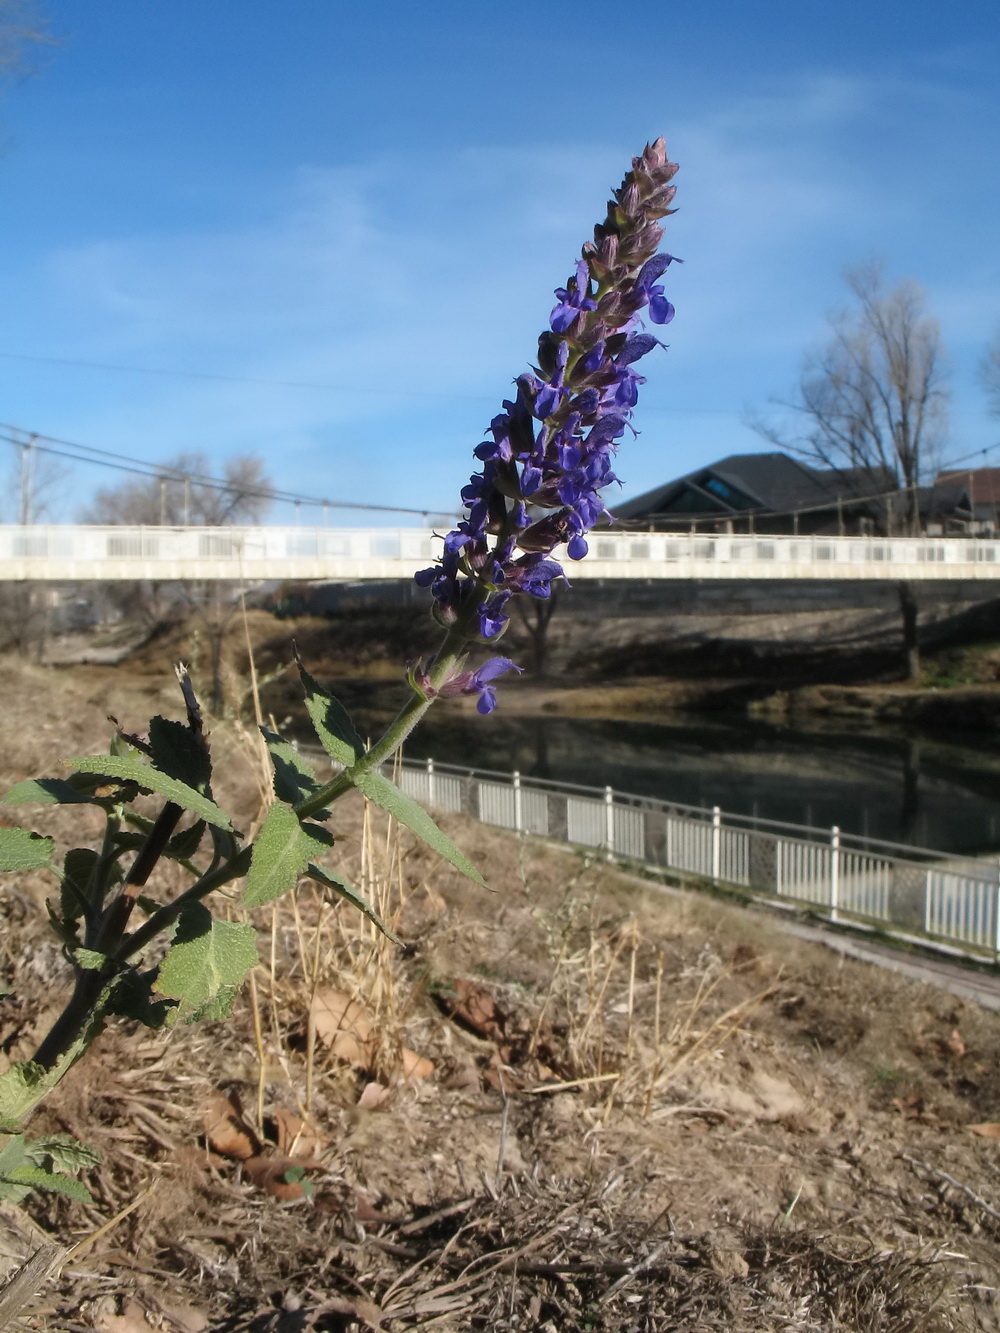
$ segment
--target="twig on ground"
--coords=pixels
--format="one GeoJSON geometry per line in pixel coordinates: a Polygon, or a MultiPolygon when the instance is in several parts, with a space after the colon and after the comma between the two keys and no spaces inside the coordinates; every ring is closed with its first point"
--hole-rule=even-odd
{"type": "Polygon", "coordinates": [[[944,1181],[967,1196],[980,1208],[996,1220],[1000,1221],[1000,1212],[970,1188],[947,1173],[905,1153],[900,1153],[899,1158],[914,1166],[920,1167],[930,1175],[935,1176],[944,1181]]]}
{"type": "Polygon", "coordinates": [[[672,1240],[664,1242],[641,1261],[628,1270],[625,1274],[616,1281],[601,1298],[601,1304],[605,1303],[611,1299],[623,1288],[637,1276],[652,1266],[664,1251],[670,1247],[672,1240]]]}
{"type": "Polygon", "coordinates": [[[503,1108],[498,1155],[497,1167],[494,1184],[497,1192],[500,1190],[505,1154],[510,1101],[503,1078],[502,1068],[498,1065],[497,1072],[499,1085],[503,1100],[503,1108]]]}

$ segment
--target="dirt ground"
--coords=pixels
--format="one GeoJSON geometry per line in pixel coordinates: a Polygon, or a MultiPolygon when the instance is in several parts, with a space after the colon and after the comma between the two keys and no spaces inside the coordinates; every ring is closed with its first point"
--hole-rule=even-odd
{"type": "MultiPolygon", "coordinates": [[[[642,889],[613,866],[449,815],[441,821],[485,875],[491,891],[479,890],[351,797],[336,809],[334,862],[380,906],[403,942],[399,948],[308,886],[259,918],[261,962],[228,1023],[181,1026],[162,1034],[124,1024],[107,1030],[36,1116],[30,1130],[70,1132],[100,1151],[101,1163],[86,1175],[93,1203],[37,1195],[8,1217],[8,1230],[37,1227],[75,1251],[21,1315],[23,1328],[115,1333],[403,1329],[476,1330],[934,1330],[1000,1328],[1000,1014],[778,933],[765,918],[707,897],[642,889]]],[[[169,672],[98,669],[69,674],[0,661],[4,780],[57,771],[60,760],[106,746],[108,711],[138,729],[152,711],[181,715],[169,672]]],[[[38,872],[6,880],[2,896],[0,1058],[25,1059],[59,1008],[71,976],[41,909],[53,883],[38,872]]],[[[214,730],[219,797],[248,827],[260,802],[249,731],[230,719],[214,730]]],[[[78,812],[9,811],[63,841],[82,836],[78,812]]]]}

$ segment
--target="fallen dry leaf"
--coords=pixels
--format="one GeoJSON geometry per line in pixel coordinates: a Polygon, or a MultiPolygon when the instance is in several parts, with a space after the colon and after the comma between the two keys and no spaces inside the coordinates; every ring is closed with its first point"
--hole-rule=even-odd
{"type": "Polygon", "coordinates": [[[203,1311],[184,1303],[172,1303],[168,1304],[160,1301],[160,1309],[170,1322],[166,1327],[174,1326],[182,1333],[202,1333],[209,1328],[210,1321],[203,1311]]]}
{"type": "Polygon", "coordinates": [[[322,1162],[279,1154],[257,1156],[243,1163],[243,1172],[245,1177],[276,1199],[286,1201],[302,1198],[308,1193],[301,1178],[290,1181],[284,1178],[288,1172],[301,1170],[307,1172],[322,1169],[322,1162]]]}
{"type": "Polygon", "coordinates": [[[286,1108],[279,1107],[274,1114],[278,1152],[286,1155],[304,1158],[313,1158],[323,1151],[328,1142],[313,1121],[304,1121],[286,1108]]]}
{"type": "Polygon", "coordinates": [[[134,1299],[128,1299],[122,1309],[121,1314],[115,1313],[111,1302],[102,1302],[94,1320],[94,1327],[101,1333],[151,1333],[154,1326],[147,1318],[144,1310],[134,1299]]]}
{"type": "Polygon", "coordinates": [[[438,1001],[447,1016],[459,1021],[483,1036],[497,1040],[504,1039],[506,1018],[487,991],[476,983],[467,979],[455,978],[447,983],[447,989],[438,995],[438,1001]]]}
{"type": "Polygon", "coordinates": [[[990,1139],[1000,1139],[1000,1122],[983,1122],[967,1126],[969,1132],[978,1136],[990,1139]]]}
{"type": "Polygon", "coordinates": [[[398,1219],[393,1218],[377,1209],[361,1190],[355,1190],[355,1208],[354,1215],[357,1221],[378,1223],[389,1222],[398,1222],[398,1219]]]}
{"type": "Polygon", "coordinates": [[[407,1048],[403,1047],[401,1051],[402,1070],[404,1079],[412,1079],[416,1080],[429,1078],[434,1072],[435,1065],[428,1059],[407,1048]]]}
{"type": "Polygon", "coordinates": [[[383,1313],[381,1309],[375,1302],[364,1296],[357,1295],[349,1298],[355,1313],[360,1320],[370,1328],[380,1333],[383,1327],[382,1323],[383,1313]]]}
{"type": "Polygon", "coordinates": [[[374,1037],[370,1020],[362,1005],[345,993],[332,988],[322,988],[316,992],[311,1005],[311,1015],[317,1037],[327,1046],[336,1057],[359,1068],[370,1068],[374,1054],[374,1037]]]}
{"type": "Polygon", "coordinates": [[[480,1089],[482,1080],[479,1069],[475,1065],[469,1064],[463,1066],[446,1079],[443,1086],[447,1089],[452,1090],[471,1088],[480,1089]]]}
{"type": "Polygon", "coordinates": [[[244,1118],[242,1106],[236,1092],[214,1094],[201,1107],[202,1124],[208,1145],[213,1151],[231,1159],[246,1160],[261,1152],[261,1143],[254,1131],[244,1118]]]}
{"type": "Polygon", "coordinates": [[[390,1089],[381,1083],[373,1081],[366,1084],[357,1101],[357,1108],[365,1110],[374,1110],[383,1104],[391,1095],[390,1089]]]}
{"type": "Polygon", "coordinates": [[[963,1058],[967,1052],[966,1044],[957,1026],[952,1031],[946,1043],[948,1050],[958,1059],[963,1058]]]}

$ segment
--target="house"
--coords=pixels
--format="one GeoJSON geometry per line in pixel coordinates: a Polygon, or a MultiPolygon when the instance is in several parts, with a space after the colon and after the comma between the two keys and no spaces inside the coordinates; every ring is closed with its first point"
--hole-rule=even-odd
{"type": "Polygon", "coordinates": [[[936,476],[933,491],[936,501],[936,513],[928,516],[932,523],[938,523],[943,534],[960,533],[974,535],[991,535],[1000,530],[1000,468],[960,469],[942,470],[936,476]]]}
{"type": "Polygon", "coordinates": [[[895,507],[901,511],[905,502],[891,473],[877,469],[816,470],[784,452],[733,455],[708,465],[628,501],[612,506],[616,519],[629,526],[655,530],[827,534],[884,531],[895,507]]]}

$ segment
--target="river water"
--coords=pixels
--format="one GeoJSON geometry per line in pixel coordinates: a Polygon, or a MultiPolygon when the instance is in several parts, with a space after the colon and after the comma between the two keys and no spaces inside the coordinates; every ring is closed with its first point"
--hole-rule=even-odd
{"type": "Polygon", "coordinates": [[[1000,756],[991,738],[942,738],[873,729],[805,730],[769,725],[734,716],[725,720],[685,717],[647,722],[504,715],[501,709],[488,718],[446,712],[435,709],[407,745],[407,756],[531,775],[594,786],[609,784],[619,790],[734,813],[815,826],[838,826],[851,833],[955,853],[990,855],[1000,852],[1000,756]]]}

